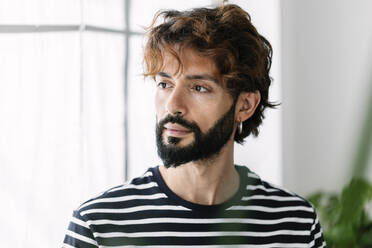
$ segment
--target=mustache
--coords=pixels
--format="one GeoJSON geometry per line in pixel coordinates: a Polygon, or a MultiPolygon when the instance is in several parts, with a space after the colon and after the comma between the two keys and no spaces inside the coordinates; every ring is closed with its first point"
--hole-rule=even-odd
{"type": "Polygon", "coordinates": [[[165,124],[170,122],[171,123],[176,123],[194,132],[200,132],[200,128],[199,127],[196,123],[192,122],[190,122],[177,115],[176,116],[168,114],[167,116],[158,123],[158,128],[163,129],[165,124]]]}

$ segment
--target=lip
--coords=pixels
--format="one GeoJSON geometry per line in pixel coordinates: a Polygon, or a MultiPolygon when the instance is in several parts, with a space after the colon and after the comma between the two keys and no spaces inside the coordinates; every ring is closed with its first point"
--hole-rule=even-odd
{"type": "Polygon", "coordinates": [[[178,124],[171,123],[167,123],[164,127],[167,134],[167,135],[171,136],[175,136],[178,137],[186,135],[192,132],[188,129],[178,124]]]}

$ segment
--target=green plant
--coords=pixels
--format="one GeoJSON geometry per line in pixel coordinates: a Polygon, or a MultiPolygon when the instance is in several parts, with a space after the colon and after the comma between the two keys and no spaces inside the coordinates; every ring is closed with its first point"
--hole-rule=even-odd
{"type": "Polygon", "coordinates": [[[366,210],[366,206],[372,200],[372,186],[367,180],[360,178],[353,178],[349,184],[345,186],[340,194],[328,194],[321,192],[315,193],[308,198],[313,204],[317,210],[322,227],[324,231],[324,235],[326,240],[327,246],[333,248],[347,248],[354,247],[363,248],[372,247],[372,221],[366,210]]]}

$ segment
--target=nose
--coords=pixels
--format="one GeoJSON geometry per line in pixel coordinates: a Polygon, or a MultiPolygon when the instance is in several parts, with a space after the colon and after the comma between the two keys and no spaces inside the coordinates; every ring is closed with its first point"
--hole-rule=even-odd
{"type": "Polygon", "coordinates": [[[186,114],[185,97],[185,92],[183,92],[182,88],[176,86],[168,97],[166,105],[166,109],[169,114],[174,115],[184,116],[186,114]]]}

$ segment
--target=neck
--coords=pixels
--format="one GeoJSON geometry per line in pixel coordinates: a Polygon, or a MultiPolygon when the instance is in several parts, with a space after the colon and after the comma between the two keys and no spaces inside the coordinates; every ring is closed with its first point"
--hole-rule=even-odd
{"type": "Polygon", "coordinates": [[[163,166],[160,167],[160,172],[167,186],[176,194],[185,200],[195,203],[205,205],[213,205],[223,203],[234,195],[237,191],[239,187],[239,175],[234,166],[233,155],[233,143],[227,144],[213,160],[203,161],[195,161],[184,164],[175,168],[174,167],[166,168],[163,166]]]}

